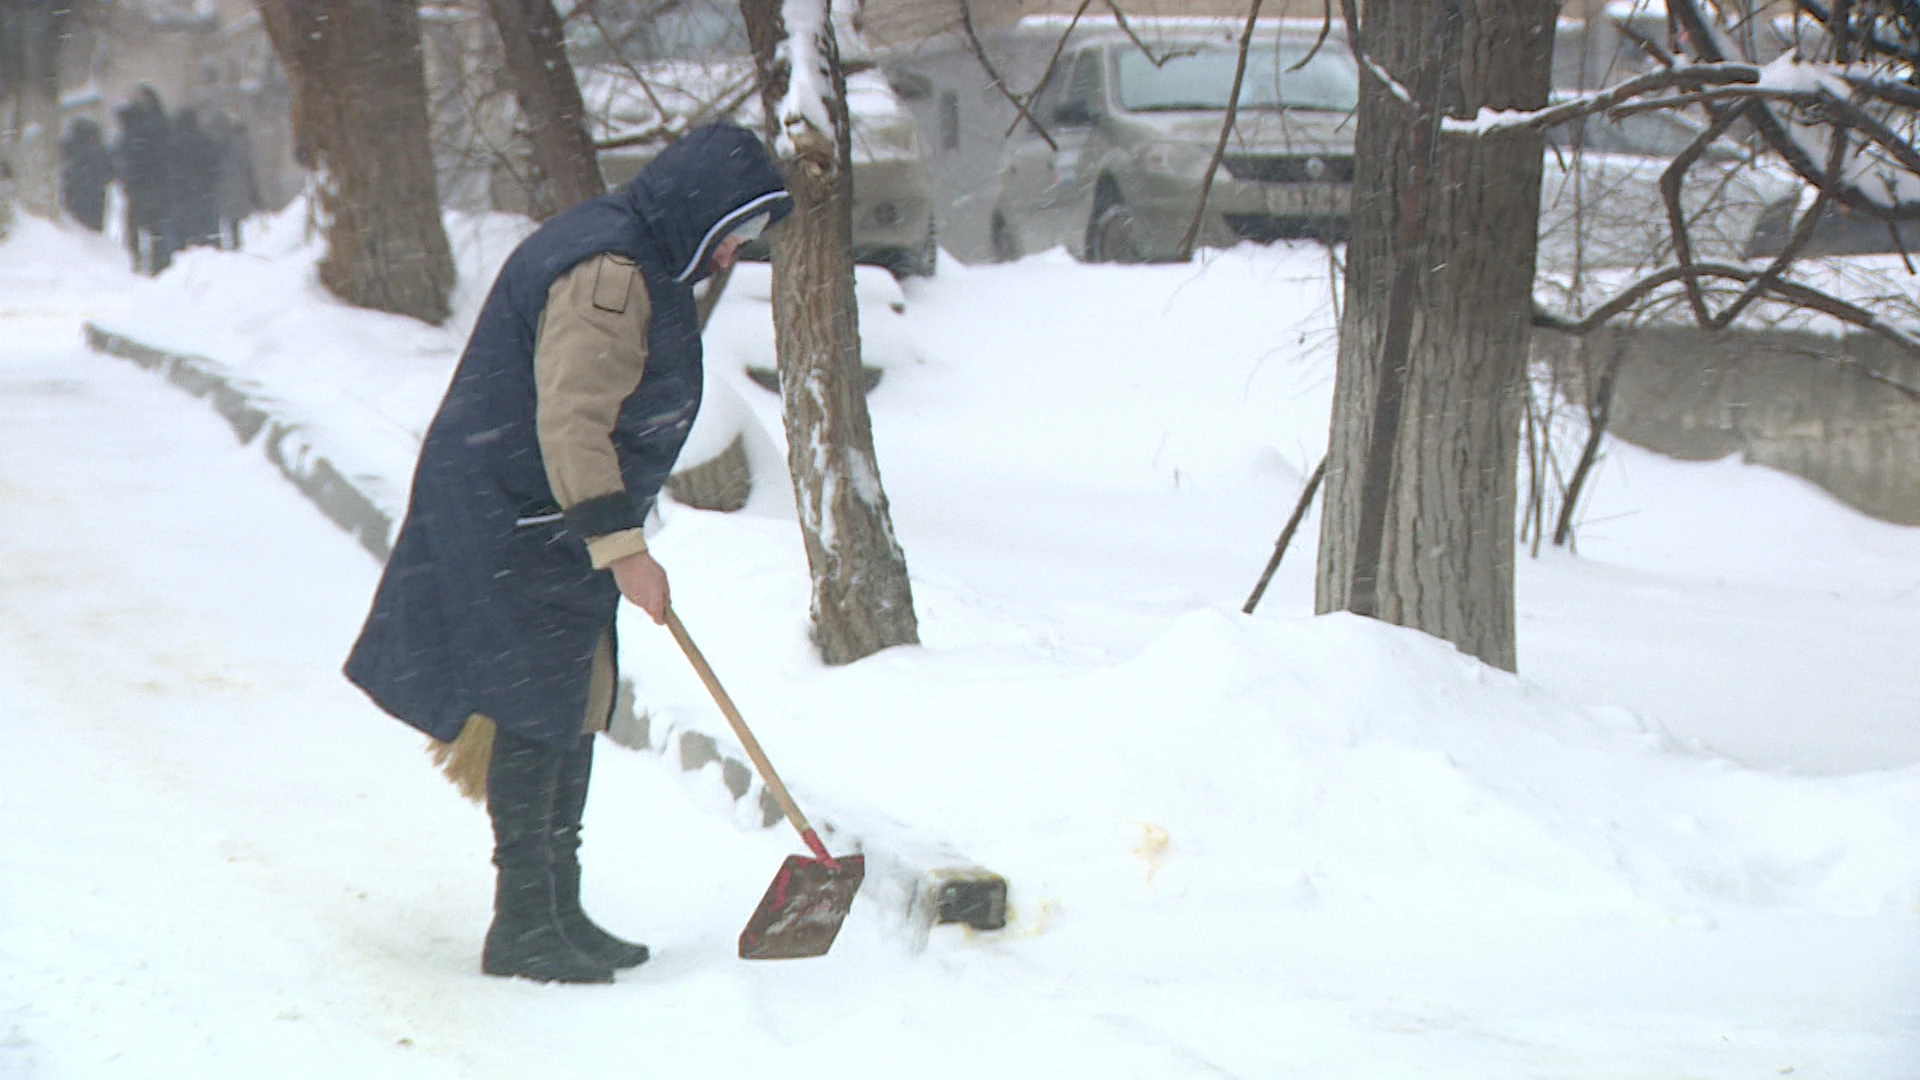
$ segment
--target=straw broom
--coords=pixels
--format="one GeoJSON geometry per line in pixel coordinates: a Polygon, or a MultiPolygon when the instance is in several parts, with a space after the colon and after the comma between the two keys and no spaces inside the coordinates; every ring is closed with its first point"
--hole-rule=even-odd
{"type": "Polygon", "coordinates": [[[493,721],[483,714],[475,713],[469,716],[460,734],[451,742],[430,740],[429,753],[434,763],[453,784],[462,796],[476,803],[485,804],[489,766],[496,729],[493,721]]]}
{"type": "MultiPolygon", "coordinates": [[[[428,751],[433,762],[464,797],[476,803],[486,804],[487,782],[496,729],[495,721],[483,713],[475,712],[470,714],[458,736],[451,743],[431,739],[428,751]]],[[[591,669],[586,717],[581,729],[583,736],[607,730],[616,702],[617,670],[614,663],[610,635],[603,634],[596,646],[591,669]]]]}

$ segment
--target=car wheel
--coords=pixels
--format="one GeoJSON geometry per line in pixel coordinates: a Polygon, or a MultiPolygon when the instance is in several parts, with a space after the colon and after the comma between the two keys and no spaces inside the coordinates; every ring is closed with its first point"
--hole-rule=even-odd
{"type": "Polygon", "coordinates": [[[990,233],[992,259],[998,263],[1005,263],[1017,260],[1021,253],[1009,227],[997,213],[992,219],[990,233]]]}
{"type": "Polygon", "coordinates": [[[1138,246],[1134,217],[1124,204],[1116,202],[1097,210],[1088,227],[1088,262],[1136,263],[1144,261],[1138,246]]]}
{"type": "Polygon", "coordinates": [[[921,248],[917,253],[905,254],[898,260],[896,277],[932,277],[937,269],[938,247],[935,228],[931,223],[921,248]]]}

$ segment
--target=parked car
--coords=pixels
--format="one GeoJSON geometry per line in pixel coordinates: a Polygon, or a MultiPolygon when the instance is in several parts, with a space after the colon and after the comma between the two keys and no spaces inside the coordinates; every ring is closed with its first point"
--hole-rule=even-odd
{"type": "MultiPolygon", "coordinates": [[[[1660,111],[1617,117],[1594,115],[1549,129],[1542,186],[1538,264],[1543,272],[1569,273],[1576,265],[1588,268],[1649,268],[1674,262],[1672,235],[1659,180],[1674,159],[1701,135],[1700,123],[1688,114],[1660,111]]],[[[1798,191],[1799,181],[1783,166],[1757,157],[1749,145],[1724,136],[1710,143],[1688,173],[1681,197],[1694,259],[1739,262],[1747,253],[1750,235],[1770,206],[1798,191]]]]}
{"type": "MultiPolygon", "coordinates": [[[[1238,48],[1231,39],[1197,37],[1165,43],[1151,56],[1123,36],[1097,39],[1066,54],[1031,112],[1052,143],[1030,123],[1009,143],[1002,157],[991,224],[995,256],[1003,260],[1058,245],[1089,261],[1140,261],[1173,258],[1190,223],[1232,90],[1238,48]]],[[[1242,85],[1235,128],[1210,194],[1197,242],[1206,247],[1293,237],[1339,238],[1346,233],[1353,171],[1352,113],[1357,104],[1358,72],[1345,48],[1330,41],[1315,51],[1312,37],[1280,36],[1255,41],[1242,85]]]]}
{"type": "MultiPolygon", "coordinates": [[[[1172,258],[1192,218],[1206,167],[1217,142],[1237,57],[1235,42],[1222,38],[1175,42],[1159,65],[1126,37],[1099,40],[1068,54],[1031,112],[1058,146],[1051,146],[1029,125],[1003,152],[991,222],[995,256],[1003,260],[1058,245],[1092,262],[1172,258]]],[[[1291,238],[1341,239],[1347,234],[1353,172],[1353,111],[1358,97],[1358,71],[1342,42],[1279,35],[1255,43],[1233,132],[1196,241],[1203,247],[1291,238]]],[[[1620,117],[1594,116],[1549,131],[1542,183],[1538,264],[1545,273],[1587,268],[1650,266],[1672,260],[1672,244],[1658,179],[1671,161],[1701,130],[1684,114],[1659,112],[1620,117]]],[[[1691,173],[1682,197],[1697,258],[1738,260],[1766,208],[1799,189],[1788,171],[1759,161],[1737,140],[1723,138],[1710,145],[1691,173]]]]}
{"type": "MultiPolygon", "coordinates": [[[[1807,257],[1902,253],[1910,256],[1920,251],[1920,221],[1909,220],[1892,222],[1834,203],[1829,204],[1798,254],[1807,257]]],[[[1798,216],[1810,207],[1816,193],[1810,185],[1778,201],[1766,208],[1754,225],[1745,254],[1750,257],[1771,259],[1782,252],[1798,216]]]]}
{"type": "MultiPolygon", "coordinates": [[[[851,132],[853,176],[853,244],[855,261],[885,267],[898,276],[925,276],[934,273],[938,252],[934,226],[932,189],[916,124],[878,69],[854,59],[846,76],[851,132]]],[[[726,118],[758,131],[762,116],[750,59],[733,58],[709,61],[675,60],[640,66],[600,63],[581,78],[583,98],[594,121],[603,175],[610,186],[624,183],[655,155],[672,135],[702,122],[726,118]]],[[[767,258],[763,244],[745,250],[747,258],[767,258]]]]}

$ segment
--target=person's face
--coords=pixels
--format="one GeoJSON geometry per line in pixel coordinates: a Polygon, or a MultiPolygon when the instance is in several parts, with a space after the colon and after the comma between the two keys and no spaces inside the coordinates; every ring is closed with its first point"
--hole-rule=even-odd
{"type": "Polygon", "coordinates": [[[739,250],[747,241],[741,236],[730,234],[719,241],[712,249],[708,260],[710,272],[723,272],[729,270],[737,259],[739,250]]]}

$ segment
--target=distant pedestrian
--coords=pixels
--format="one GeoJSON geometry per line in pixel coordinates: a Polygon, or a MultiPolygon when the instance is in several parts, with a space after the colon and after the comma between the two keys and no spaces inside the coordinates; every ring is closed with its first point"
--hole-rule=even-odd
{"type": "Polygon", "coordinates": [[[4,238],[9,234],[14,222],[13,208],[16,198],[16,188],[14,175],[10,160],[0,155],[0,238],[4,238]]]}
{"type": "Polygon", "coordinates": [[[196,109],[183,107],[175,115],[168,145],[173,196],[171,200],[173,235],[177,247],[218,246],[220,234],[220,218],[217,205],[217,189],[221,150],[212,135],[201,127],[196,109]]]}
{"type": "Polygon", "coordinates": [[[115,110],[120,132],[114,150],[116,173],[126,199],[126,243],[136,271],[156,275],[168,266],[175,245],[171,231],[173,186],[168,145],[171,125],[157,92],[151,86],[141,86],[131,102],[115,110]]]}
{"type": "Polygon", "coordinates": [[[73,121],[61,143],[60,189],[62,206],[77,221],[90,230],[98,232],[104,229],[106,191],[114,176],[113,160],[99,123],[83,116],[73,121]]]}
{"type": "Polygon", "coordinates": [[[209,119],[208,129],[218,149],[218,163],[215,187],[215,206],[218,218],[220,246],[233,251],[242,247],[242,224],[247,217],[264,208],[260,194],[251,141],[246,126],[223,111],[216,110],[209,119]]]}

